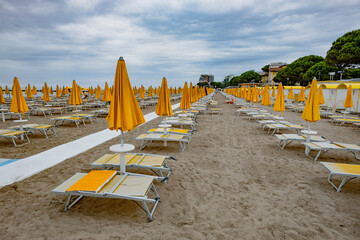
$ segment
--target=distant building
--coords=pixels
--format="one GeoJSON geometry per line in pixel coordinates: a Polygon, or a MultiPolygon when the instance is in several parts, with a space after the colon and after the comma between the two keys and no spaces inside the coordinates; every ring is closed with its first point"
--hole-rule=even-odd
{"type": "Polygon", "coordinates": [[[207,82],[209,84],[212,82],[214,82],[214,75],[210,74],[211,75],[206,74],[202,74],[199,79],[199,83],[202,83],[207,82]]]}
{"type": "Polygon", "coordinates": [[[233,74],[229,74],[231,75],[227,75],[224,79],[222,83],[224,85],[230,81],[235,75],[233,74]]]}
{"type": "Polygon", "coordinates": [[[275,76],[276,76],[279,71],[285,68],[286,68],[287,64],[283,62],[278,62],[274,63],[270,63],[269,66],[269,70],[267,79],[265,83],[265,84],[269,84],[273,85],[274,84],[273,80],[275,76]]]}

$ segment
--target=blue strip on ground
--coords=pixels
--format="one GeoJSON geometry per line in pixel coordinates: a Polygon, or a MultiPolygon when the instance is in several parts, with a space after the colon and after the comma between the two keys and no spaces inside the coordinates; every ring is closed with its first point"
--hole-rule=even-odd
{"type": "Polygon", "coordinates": [[[10,159],[2,162],[0,162],[0,167],[11,163],[17,161],[21,159],[10,159]]]}

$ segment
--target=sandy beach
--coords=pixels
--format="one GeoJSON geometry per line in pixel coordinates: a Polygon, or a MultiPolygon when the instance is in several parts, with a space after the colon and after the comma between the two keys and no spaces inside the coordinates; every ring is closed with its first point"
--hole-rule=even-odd
{"type": "MultiPolygon", "coordinates": [[[[173,172],[167,184],[156,183],[156,187],[162,199],[154,215],[154,221],[149,222],[144,212],[131,201],[111,199],[85,198],[67,212],[63,212],[66,196],[53,195],[50,191],[77,172],[88,172],[93,169],[89,164],[105,154],[110,153],[109,147],[120,142],[117,138],[100,145],[29,178],[1,188],[0,193],[1,214],[0,239],[360,239],[360,179],[355,179],[346,184],[341,192],[337,193],[327,181],[328,172],[320,164],[305,156],[303,145],[294,142],[283,150],[278,147],[276,138],[261,130],[258,123],[249,120],[244,116],[238,116],[234,105],[225,103],[225,97],[217,92],[214,99],[218,101],[222,111],[221,115],[199,115],[197,128],[190,143],[182,153],[177,143],[169,143],[166,148],[160,143],[152,143],[141,152],[174,156],[177,160],[170,160],[169,164],[173,172]]],[[[47,139],[40,135],[31,137],[31,144],[16,148],[4,141],[0,142],[1,158],[23,158],[107,128],[106,118],[99,118],[99,122],[78,128],[67,126],[56,128],[58,137],[47,139]]],[[[351,128],[336,126],[327,119],[322,119],[312,125],[313,129],[328,139],[342,142],[358,144],[359,132],[351,128]]],[[[140,142],[135,140],[137,136],[158,125],[162,118],[158,118],[125,134],[125,142],[133,144],[137,147],[133,152],[139,152],[140,142]]],[[[319,161],[359,164],[359,161],[349,152],[329,152],[320,157],[319,161]]],[[[288,111],[284,113],[285,120],[304,125],[301,114],[288,111]]],[[[30,123],[52,123],[50,117],[32,116],[30,123]]],[[[0,124],[1,129],[15,124],[9,120],[0,124]]],[[[155,111],[154,106],[143,110],[144,114],[155,111]]]]}

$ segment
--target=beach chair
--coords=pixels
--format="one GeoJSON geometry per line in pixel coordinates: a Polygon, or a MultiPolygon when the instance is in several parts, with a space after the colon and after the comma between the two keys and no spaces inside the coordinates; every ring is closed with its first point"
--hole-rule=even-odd
{"type": "MultiPolygon", "coordinates": [[[[171,173],[171,169],[167,165],[167,159],[176,159],[169,156],[163,155],[159,155],[140,153],[126,153],[125,158],[126,168],[143,169],[148,169],[155,173],[159,177],[155,179],[166,183],[171,173]]],[[[91,164],[91,166],[96,167],[101,167],[105,169],[112,169],[116,168],[116,169],[120,168],[120,154],[106,154],[101,157],[91,164]]]]}
{"type": "Polygon", "coordinates": [[[74,114],[70,116],[75,117],[81,117],[83,119],[84,123],[84,125],[86,120],[90,121],[90,123],[94,123],[93,122],[94,119],[97,123],[98,121],[95,115],[93,114],[74,114]]]}
{"type": "Polygon", "coordinates": [[[80,117],[66,116],[61,116],[63,117],[59,117],[51,118],[51,120],[54,120],[54,125],[57,125],[58,122],[61,122],[60,125],[64,125],[65,122],[75,123],[77,127],[79,127],[79,123],[83,123],[83,126],[85,126],[85,123],[84,118],[79,116],[80,117]]]}
{"type": "Polygon", "coordinates": [[[190,141],[190,139],[191,139],[189,135],[171,134],[157,133],[149,133],[147,134],[143,134],[137,137],[136,140],[138,140],[142,141],[141,143],[140,150],[144,149],[148,144],[149,143],[155,141],[161,141],[165,143],[165,144],[168,142],[179,142],[180,148],[183,152],[185,150],[186,146],[190,141]]]}
{"type": "Polygon", "coordinates": [[[351,164],[337,163],[324,162],[320,162],[330,173],[328,177],[328,180],[331,185],[338,191],[336,192],[340,192],[342,188],[345,184],[346,182],[352,180],[350,179],[360,178],[360,165],[351,164]],[[334,176],[344,177],[343,178],[339,186],[338,187],[333,183],[332,178],[334,176]]]}
{"type": "Polygon", "coordinates": [[[220,115],[221,113],[221,108],[208,108],[208,112],[211,114],[216,114],[220,115]]]}
{"type": "Polygon", "coordinates": [[[67,108],[65,107],[51,107],[53,115],[54,113],[58,113],[63,114],[63,112],[67,113],[67,108]]]}
{"type": "MultiPolygon", "coordinates": [[[[278,145],[281,149],[284,149],[287,144],[289,144],[294,141],[302,142],[306,142],[306,136],[299,134],[275,134],[274,136],[277,138],[278,142],[277,146],[278,145]]],[[[324,137],[320,136],[312,135],[310,137],[310,142],[323,142],[327,141],[324,137]]]]}
{"type": "Polygon", "coordinates": [[[40,114],[44,115],[45,118],[48,113],[48,115],[52,115],[52,110],[53,112],[52,108],[40,107],[34,107],[36,108],[29,109],[30,114],[32,115],[36,115],[40,114]]]}
{"type": "Polygon", "coordinates": [[[282,124],[276,123],[274,124],[264,124],[263,129],[264,130],[268,129],[268,131],[267,132],[272,135],[273,135],[281,130],[286,130],[297,131],[295,132],[299,133],[299,131],[305,129],[303,126],[296,124],[282,124]]]}
{"type": "Polygon", "coordinates": [[[257,122],[260,123],[260,127],[263,131],[265,126],[267,124],[293,124],[295,124],[288,121],[277,120],[271,119],[267,119],[269,120],[261,120],[257,122]]]}
{"type": "Polygon", "coordinates": [[[109,109],[97,109],[99,110],[95,110],[91,111],[95,114],[96,119],[98,117],[104,116],[107,116],[109,112],[109,109]]]}
{"type": "MultiPolygon", "coordinates": [[[[23,130],[30,132],[29,131],[33,133],[33,131],[38,131],[42,134],[47,138],[53,137],[56,136],[56,132],[54,128],[55,127],[54,125],[38,124],[24,124],[23,126],[22,124],[23,130]],[[47,134],[47,132],[52,132],[51,136],[47,134]]],[[[15,126],[9,127],[9,129],[18,130],[20,130],[20,125],[15,126]]]]}
{"type": "MultiPolygon", "coordinates": [[[[166,130],[168,133],[175,134],[186,135],[190,135],[192,134],[192,130],[188,129],[174,128],[167,128],[166,130]]],[[[165,131],[165,128],[153,128],[149,130],[148,129],[148,133],[164,133],[165,131]]]]}
{"type": "Polygon", "coordinates": [[[196,130],[196,122],[192,120],[176,119],[166,119],[166,121],[164,120],[160,123],[163,124],[169,124],[177,126],[180,126],[180,128],[189,127],[194,131],[196,130]]]}
{"type": "Polygon", "coordinates": [[[360,160],[360,156],[358,154],[360,151],[360,146],[355,144],[350,144],[335,142],[308,142],[303,143],[306,147],[305,152],[306,156],[307,156],[315,161],[317,161],[317,160],[321,154],[326,152],[330,150],[341,151],[348,151],[354,154],[355,157],[360,160]],[[318,151],[314,159],[309,154],[311,150],[313,150],[318,151]]]}
{"type": "Polygon", "coordinates": [[[69,209],[84,197],[114,198],[115,199],[133,200],[133,201],[142,203],[142,208],[147,214],[150,221],[152,221],[155,210],[160,200],[160,197],[153,183],[154,177],[152,176],[128,173],[122,174],[114,170],[95,170],[88,173],[77,173],[57,187],[51,191],[52,193],[66,195],[68,196],[64,209],[65,213],[69,209]],[[71,201],[74,196],[78,196],[72,202],[71,201]],[[150,203],[153,205],[151,209],[149,207],[150,203]]]}
{"type": "Polygon", "coordinates": [[[360,123],[360,119],[358,118],[334,118],[333,117],[332,122],[336,123],[336,125],[343,126],[341,125],[347,124],[360,123]]]}
{"type": "Polygon", "coordinates": [[[30,143],[30,141],[27,134],[29,133],[26,131],[19,131],[8,129],[0,129],[0,136],[13,143],[15,147],[17,147],[25,145],[30,143]],[[18,143],[17,144],[16,139],[18,142],[18,143]],[[21,143],[19,143],[19,142],[23,142],[21,143]]]}

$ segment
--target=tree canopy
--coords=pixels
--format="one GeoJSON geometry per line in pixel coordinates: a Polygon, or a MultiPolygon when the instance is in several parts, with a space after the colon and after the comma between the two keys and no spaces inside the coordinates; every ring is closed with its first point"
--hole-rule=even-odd
{"type": "Polygon", "coordinates": [[[238,84],[251,82],[253,79],[255,83],[261,81],[261,75],[260,75],[253,70],[251,70],[243,73],[239,76],[233,77],[230,81],[228,85],[235,86],[233,85],[238,85],[238,84]]]}
{"type": "Polygon", "coordinates": [[[262,68],[261,68],[263,72],[269,72],[269,65],[270,64],[266,65],[262,68]]]}
{"type": "Polygon", "coordinates": [[[293,85],[296,83],[305,81],[304,77],[303,79],[305,73],[314,65],[319,62],[323,61],[324,59],[323,57],[314,55],[308,55],[310,56],[306,56],[299,58],[290,64],[285,68],[279,71],[278,73],[273,80],[276,82],[281,82],[284,84],[288,83],[289,85],[293,85]]]}
{"type": "Polygon", "coordinates": [[[196,84],[200,87],[203,86],[208,86],[208,83],[206,82],[201,82],[199,83],[196,84]]]}
{"type": "Polygon", "coordinates": [[[210,85],[214,86],[216,88],[222,88],[223,86],[221,82],[211,82],[210,85]]]}
{"type": "Polygon", "coordinates": [[[303,78],[305,81],[309,81],[313,79],[314,77],[318,78],[320,72],[320,80],[328,80],[330,79],[329,72],[335,72],[336,74],[334,77],[334,79],[340,79],[340,74],[338,73],[339,69],[339,68],[332,66],[326,65],[326,61],[322,61],[315,64],[309,69],[306,72],[303,77],[303,78]]]}
{"type": "Polygon", "coordinates": [[[326,63],[333,66],[337,67],[341,69],[352,67],[360,66],[360,29],[358,29],[345,34],[334,42],[331,47],[328,51],[326,57],[326,63]]]}

